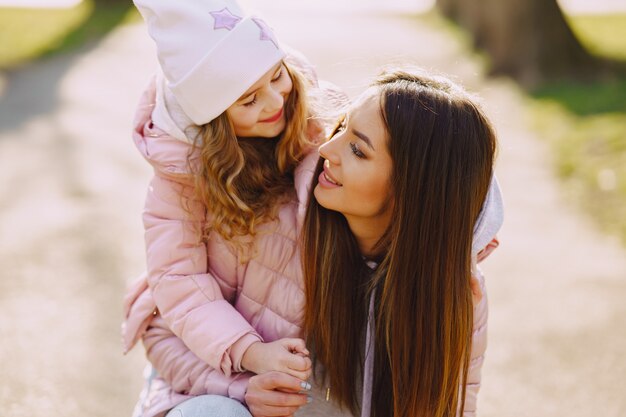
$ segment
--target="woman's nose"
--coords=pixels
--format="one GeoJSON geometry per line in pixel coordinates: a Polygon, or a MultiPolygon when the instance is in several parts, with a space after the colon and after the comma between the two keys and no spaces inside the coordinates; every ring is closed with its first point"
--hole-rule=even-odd
{"type": "Polygon", "coordinates": [[[317,149],[321,157],[329,161],[332,165],[340,165],[340,157],[337,151],[337,143],[336,136],[324,143],[317,149]]]}

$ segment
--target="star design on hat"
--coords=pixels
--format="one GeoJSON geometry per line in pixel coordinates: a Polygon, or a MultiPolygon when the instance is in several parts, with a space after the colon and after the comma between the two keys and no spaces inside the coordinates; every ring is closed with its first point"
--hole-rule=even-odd
{"type": "Polygon", "coordinates": [[[221,10],[209,12],[215,20],[214,26],[214,30],[220,29],[224,28],[230,31],[242,20],[242,18],[231,13],[229,9],[226,7],[221,10]]]}
{"type": "Polygon", "coordinates": [[[261,33],[260,40],[268,40],[272,42],[278,50],[279,47],[276,39],[271,29],[262,19],[258,18],[254,18],[252,19],[260,29],[261,33]]]}

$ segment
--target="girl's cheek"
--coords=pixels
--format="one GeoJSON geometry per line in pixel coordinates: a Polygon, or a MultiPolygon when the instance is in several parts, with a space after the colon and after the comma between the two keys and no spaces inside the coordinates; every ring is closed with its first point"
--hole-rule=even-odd
{"type": "Polygon", "coordinates": [[[235,125],[238,125],[244,127],[248,127],[252,124],[254,124],[253,119],[250,115],[242,112],[236,115],[234,115],[233,120],[232,120],[235,125]]]}
{"type": "Polygon", "coordinates": [[[254,117],[250,117],[246,118],[245,125],[250,128],[256,125],[258,118],[253,116],[254,117]]]}

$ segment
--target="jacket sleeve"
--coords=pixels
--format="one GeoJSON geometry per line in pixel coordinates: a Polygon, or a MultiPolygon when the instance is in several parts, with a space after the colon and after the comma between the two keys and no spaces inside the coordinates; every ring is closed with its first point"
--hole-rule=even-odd
{"type": "Polygon", "coordinates": [[[479,279],[482,296],[480,301],[474,306],[474,321],[472,339],[471,356],[466,384],[465,403],[465,407],[463,413],[463,417],[475,417],[477,409],[477,398],[481,383],[481,372],[487,346],[487,333],[488,303],[485,285],[483,276],[479,273],[478,279],[479,279]]]}
{"type": "Polygon", "coordinates": [[[220,268],[219,275],[208,267],[206,246],[200,238],[200,229],[205,217],[199,203],[191,201],[189,187],[157,174],[152,178],[147,197],[143,219],[145,232],[148,272],[148,284],[159,312],[174,334],[182,339],[192,352],[212,367],[221,370],[227,375],[240,368],[241,357],[249,345],[262,339],[232,304],[237,286],[236,273],[238,260],[226,249],[218,262],[222,265],[228,262],[229,266],[220,268]],[[231,352],[231,346],[239,341],[236,349],[231,352]]]}
{"type": "Polygon", "coordinates": [[[157,315],[152,322],[143,337],[143,341],[148,359],[160,377],[168,383],[175,392],[194,396],[206,394],[211,394],[225,396],[235,399],[243,403],[249,379],[253,374],[249,372],[236,373],[226,376],[197,357],[168,327],[163,318],[157,315]]]}
{"type": "Polygon", "coordinates": [[[192,352],[209,365],[227,375],[240,368],[241,357],[249,345],[262,339],[254,329],[231,304],[234,300],[237,283],[238,260],[225,244],[221,246],[223,253],[219,253],[219,270],[211,269],[205,244],[201,237],[201,228],[206,220],[206,212],[203,204],[193,198],[193,182],[189,167],[196,163],[189,143],[171,137],[152,123],[149,111],[155,95],[154,81],[142,98],[133,134],[133,139],[139,151],[155,170],[149,186],[143,214],[147,261],[147,282],[158,311],[174,334],[182,339],[192,352]]]}

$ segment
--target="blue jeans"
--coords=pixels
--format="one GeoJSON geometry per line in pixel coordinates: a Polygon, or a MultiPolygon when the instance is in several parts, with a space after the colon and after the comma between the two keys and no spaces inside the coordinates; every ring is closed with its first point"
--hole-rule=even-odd
{"type": "Polygon", "coordinates": [[[237,401],[224,396],[214,395],[201,395],[183,402],[168,412],[165,417],[252,417],[247,408],[237,401]]]}

